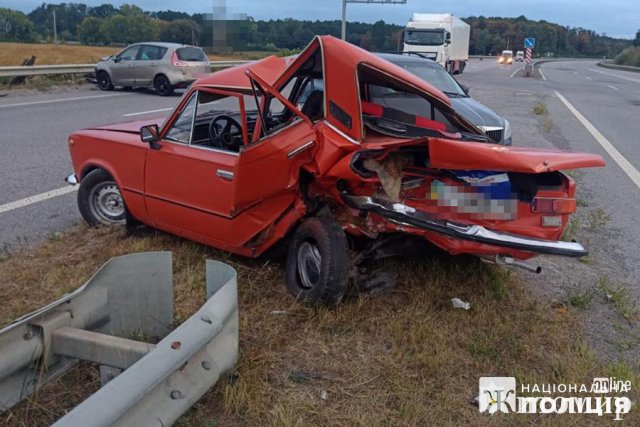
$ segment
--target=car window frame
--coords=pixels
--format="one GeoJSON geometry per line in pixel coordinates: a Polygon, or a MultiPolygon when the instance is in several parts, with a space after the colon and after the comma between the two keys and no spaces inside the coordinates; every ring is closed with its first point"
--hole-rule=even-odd
{"type": "Polygon", "coordinates": [[[136,60],[143,61],[161,61],[163,57],[167,54],[168,48],[161,46],[149,44],[142,44],[144,45],[140,45],[140,48],[136,56],[136,60]],[[149,48],[164,49],[164,51],[161,56],[160,58],[154,59],[144,59],[141,57],[142,53],[143,50],[148,47],[149,48]]]}
{"type": "MultiPolygon", "coordinates": [[[[256,94],[256,88],[258,88],[262,94],[261,104],[259,108],[260,119],[256,124],[253,135],[251,145],[255,145],[301,122],[307,123],[310,127],[314,127],[312,121],[306,116],[288,99],[272,86],[267,83],[256,73],[249,69],[246,73],[254,90],[254,97],[256,94]],[[285,108],[289,109],[296,117],[290,124],[268,134],[263,127],[266,111],[269,107],[269,98],[275,98],[283,104],[285,108]]],[[[282,87],[285,87],[289,82],[288,80],[282,87]]]]}
{"type": "Polygon", "coordinates": [[[121,61],[136,61],[140,53],[142,45],[131,45],[126,48],[117,55],[118,59],[121,61]],[[134,55],[133,59],[126,59],[122,57],[122,54],[129,50],[133,49],[137,48],[136,54],[134,55]]]}
{"type": "Polygon", "coordinates": [[[248,134],[248,128],[246,110],[243,93],[222,89],[201,86],[195,87],[185,94],[184,98],[172,113],[163,125],[159,137],[161,141],[202,150],[220,153],[224,153],[236,156],[242,151],[242,147],[249,145],[248,134]],[[197,111],[199,92],[206,92],[230,97],[234,97],[238,100],[240,111],[243,143],[239,152],[237,152],[210,147],[205,147],[196,145],[192,145],[193,133],[197,111]],[[166,135],[178,119],[195,94],[196,98],[196,107],[194,111],[190,133],[189,142],[187,143],[166,139],[166,135]]]}

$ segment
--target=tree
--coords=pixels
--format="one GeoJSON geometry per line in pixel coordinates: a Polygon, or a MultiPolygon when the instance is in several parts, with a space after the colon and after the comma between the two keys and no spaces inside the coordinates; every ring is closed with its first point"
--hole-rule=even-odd
{"type": "Polygon", "coordinates": [[[93,17],[89,17],[85,18],[79,26],[77,30],[80,41],[84,44],[93,45],[106,43],[106,39],[104,35],[101,30],[104,19],[93,17]]]}
{"type": "Polygon", "coordinates": [[[104,4],[97,6],[88,8],[87,15],[91,17],[102,18],[108,18],[115,15],[119,12],[113,5],[109,4],[104,4]]]}
{"type": "MultiPolygon", "coordinates": [[[[133,14],[127,15],[120,15],[113,16],[105,20],[100,26],[100,30],[108,43],[117,44],[128,44],[137,42],[157,40],[160,34],[160,22],[143,14],[139,15],[134,9],[133,14]]],[[[128,12],[132,12],[131,8],[128,12]]]]}
{"type": "Polygon", "coordinates": [[[640,28],[636,33],[635,40],[634,38],[633,45],[636,47],[640,47],[640,28]]]}
{"type": "Polygon", "coordinates": [[[189,19],[177,19],[170,22],[161,21],[160,39],[163,41],[185,44],[193,44],[193,35],[199,32],[197,24],[189,19]]]}
{"type": "Polygon", "coordinates": [[[24,13],[4,8],[0,8],[0,41],[36,42],[37,37],[32,23],[24,13]]]}

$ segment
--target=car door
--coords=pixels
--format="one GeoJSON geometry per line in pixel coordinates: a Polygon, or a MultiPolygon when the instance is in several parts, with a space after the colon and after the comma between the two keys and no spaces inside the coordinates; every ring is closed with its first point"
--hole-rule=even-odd
{"type": "Polygon", "coordinates": [[[140,45],[133,45],[117,55],[115,61],[111,64],[109,69],[112,82],[114,85],[129,86],[133,86],[135,79],[135,62],[140,49],[140,45]]]}
{"type": "Polygon", "coordinates": [[[167,51],[166,47],[151,45],[143,45],[135,61],[135,86],[150,86],[160,67],[162,59],[167,51]]]}
{"type": "Polygon", "coordinates": [[[229,226],[233,215],[233,172],[239,153],[194,144],[196,138],[201,138],[195,132],[202,133],[195,125],[198,112],[198,103],[203,97],[203,93],[210,94],[217,91],[203,89],[190,91],[160,133],[161,139],[156,150],[151,147],[147,153],[145,172],[145,205],[154,226],[161,229],[220,247],[226,248],[235,241],[234,230],[229,226]]]}
{"type": "Polygon", "coordinates": [[[298,180],[301,166],[311,161],[313,151],[317,144],[317,136],[310,120],[286,98],[249,70],[248,76],[253,80],[254,86],[259,86],[264,94],[261,111],[262,120],[258,122],[253,143],[242,149],[237,163],[234,177],[235,183],[234,205],[237,210],[242,210],[260,203],[272,203],[278,196],[282,212],[291,204],[298,189],[298,180]],[[275,115],[269,110],[271,100],[286,108],[291,114],[288,122],[278,124],[272,129],[264,129],[267,124],[266,117],[275,115]]]}

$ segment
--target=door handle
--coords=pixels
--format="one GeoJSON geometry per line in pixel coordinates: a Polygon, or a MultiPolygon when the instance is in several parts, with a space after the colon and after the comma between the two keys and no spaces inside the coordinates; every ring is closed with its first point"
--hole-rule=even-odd
{"type": "Polygon", "coordinates": [[[232,181],[234,178],[234,173],[230,171],[226,170],[218,169],[216,173],[217,176],[225,180],[232,181]]]}

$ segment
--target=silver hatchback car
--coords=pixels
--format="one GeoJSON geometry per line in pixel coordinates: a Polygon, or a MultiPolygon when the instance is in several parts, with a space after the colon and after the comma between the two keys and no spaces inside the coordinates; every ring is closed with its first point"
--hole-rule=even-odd
{"type": "Polygon", "coordinates": [[[123,86],[127,88],[140,87],[153,87],[159,95],[167,96],[173,93],[174,89],[187,87],[195,80],[211,72],[209,60],[204,51],[198,47],[173,43],[145,42],[130,45],[118,54],[105,58],[98,63],[95,70],[97,83],[101,90],[110,91],[116,86],[123,86]]]}

